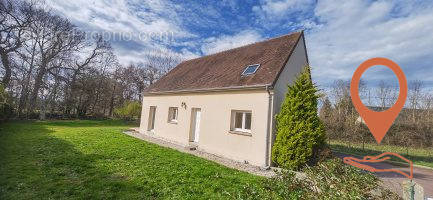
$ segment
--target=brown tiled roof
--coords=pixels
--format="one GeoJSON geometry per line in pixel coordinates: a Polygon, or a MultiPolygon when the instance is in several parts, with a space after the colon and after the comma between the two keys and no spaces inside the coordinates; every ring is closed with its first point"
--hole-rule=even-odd
{"type": "Polygon", "coordinates": [[[173,92],[231,88],[245,88],[257,86],[273,85],[286,63],[297,43],[301,37],[302,32],[297,32],[260,42],[202,57],[182,62],[168,73],[146,89],[145,93],[173,92]],[[248,76],[241,75],[247,66],[252,64],[261,64],[256,73],[248,76]]]}

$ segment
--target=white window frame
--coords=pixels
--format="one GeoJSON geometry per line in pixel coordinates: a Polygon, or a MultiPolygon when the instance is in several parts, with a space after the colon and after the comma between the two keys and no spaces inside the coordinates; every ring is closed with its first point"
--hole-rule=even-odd
{"type": "Polygon", "coordinates": [[[177,123],[178,121],[178,114],[179,110],[178,107],[169,107],[168,116],[168,122],[171,123],[177,123]],[[173,117],[173,113],[174,111],[175,115],[173,117]]]}
{"type": "Polygon", "coordinates": [[[246,76],[251,75],[256,73],[260,66],[260,64],[251,64],[253,65],[248,65],[244,70],[242,73],[243,76],[246,76]],[[254,71],[250,73],[247,74],[246,72],[249,67],[256,67],[254,71]]]}
{"type": "Polygon", "coordinates": [[[232,110],[231,121],[231,131],[239,132],[250,133],[251,133],[252,125],[252,120],[253,116],[252,115],[252,111],[244,110],[232,110]],[[236,114],[238,113],[242,113],[242,128],[236,128],[236,114]],[[246,115],[247,113],[251,114],[250,127],[250,129],[245,129],[246,125],[246,115]]]}

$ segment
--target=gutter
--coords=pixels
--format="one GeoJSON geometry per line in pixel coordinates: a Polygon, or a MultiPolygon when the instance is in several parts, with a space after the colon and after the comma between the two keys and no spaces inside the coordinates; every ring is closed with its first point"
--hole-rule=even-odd
{"type": "Polygon", "coordinates": [[[274,95],[272,91],[273,87],[270,85],[269,85],[265,88],[268,94],[268,119],[266,135],[265,146],[266,151],[265,152],[265,166],[262,167],[265,169],[269,169],[271,165],[271,156],[270,158],[271,152],[271,139],[273,128],[272,129],[273,119],[273,95],[274,95]]]}
{"type": "Polygon", "coordinates": [[[271,85],[252,85],[250,86],[234,86],[218,88],[195,89],[185,90],[174,90],[170,91],[150,92],[144,92],[143,95],[144,96],[158,95],[171,94],[190,93],[198,93],[209,92],[228,91],[248,90],[256,90],[260,89],[267,90],[267,88],[271,85]]]}

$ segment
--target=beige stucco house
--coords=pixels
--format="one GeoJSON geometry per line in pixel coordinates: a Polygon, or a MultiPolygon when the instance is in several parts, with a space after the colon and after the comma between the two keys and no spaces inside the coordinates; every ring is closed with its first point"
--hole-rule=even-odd
{"type": "Polygon", "coordinates": [[[270,166],[271,160],[270,156],[272,143],[275,138],[275,116],[279,111],[287,89],[287,85],[292,83],[296,77],[308,63],[303,31],[290,34],[260,42],[183,62],[145,90],[143,97],[140,133],[160,138],[187,147],[193,146],[200,150],[220,156],[262,167],[270,166]]]}

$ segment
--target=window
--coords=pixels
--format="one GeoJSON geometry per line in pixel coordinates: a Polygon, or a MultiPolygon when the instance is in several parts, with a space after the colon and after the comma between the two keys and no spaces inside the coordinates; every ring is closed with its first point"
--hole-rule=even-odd
{"type": "Polygon", "coordinates": [[[156,107],[154,106],[150,106],[149,110],[148,125],[148,129],[146,130],[150,131],[154,130],[155,120],[156,107]]]}
{"type": "Polygon", "coordinates": [[[231,129],[232,131],[245,132],[250,133],[251,131],[252,116],[252,112],[250,111],[232,111],[232,120],[231,129]]]}
{"type": "Polygon", "coordinates": [[[255,65],[250,65],[246,67],[242,74],[243,75],[245,76],[253,74],[256,72],[260,65],[261,64],[253,64],[255,65]]]}
{"type": "Polygon", "coordinates": [[[169,107],[169,111],[168,122],[176,123],[178,118],[178,108],[176,107],[169,107]]]}

